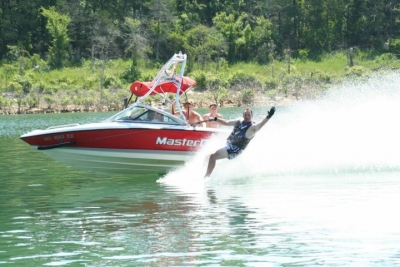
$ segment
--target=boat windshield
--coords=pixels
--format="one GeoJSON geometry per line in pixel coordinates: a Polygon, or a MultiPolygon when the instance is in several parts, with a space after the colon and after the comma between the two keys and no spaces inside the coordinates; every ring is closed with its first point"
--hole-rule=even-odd
{"type": "Polygon", "coordinates": [[[106,121],[112,121],[137,122],[148,122],[155,123],[170,124],[181,125],[182,123],[179,119],[172,115],[164,112],[158,111],[156,108],[155,110],[140,106],[133,106],[124,110],[112,117],[106,121]]]}

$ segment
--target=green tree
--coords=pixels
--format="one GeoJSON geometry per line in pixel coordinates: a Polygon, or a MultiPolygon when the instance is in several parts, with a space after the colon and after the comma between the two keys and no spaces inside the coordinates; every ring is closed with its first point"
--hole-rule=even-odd
{"type": "Polygon", "coordinates": [[[345,14],[346,22],[346,33],[347,45],[350,47],[358,45],[356,44],[361,44],[363,32],[365,29],[367,23],[368,23],[366,15],[366,0],[351,0],[346,6],[346,16],[345,14]]]}
{"type": "Polygon", "coordinates": [[[39,12],[41,6],[47,7],[55,4],[56,0],[37,0],[33,1],[27,0],[21,0],[17,1],[0,1],[0,59],[8,53],[7,45],[18,46],[32,54],[48,50],[44,45],[48,40],[48,36],[45,31],[45,26],[42,22],[39,12]]]}
{"type": "Polygon", "coordinates": [[[17,67],[11,64],[4,64],[3,66],[4,70],[5,86],[6,91],[8,91],[9,83],[12,79],[13,78],[15,73],[17,73],[17,67]]]}
{"type": "Polygon", "coordinates": [[[198,25],[198,26],[189,30],[186,34],[187,43],[185,47],[188,52],[190,53],[192,60],[199,62],[202,66],[204,68],[207,62],[212,61],[218,62],[219,57],[226,53],[227,48],[227,44],[223,35],[214,28],[215,27],[209,28],[203,25],[198,25]]]}
{"type": "Polygon", "coordinates": [[[60,13],[67,14],[71,17],[71,22],[68,26],[68,35],[70,38],[70,48],[69,55],[73,63],[78,65],[82,63],[82,57],[90,57],[89,50],[90,52],[91,38],[93,34],[94,27],[94,23],[100,15],[93,12],[89,1],[58,1],[56,8],[60,13]]]}
{"type": "Polygon", "coordinates": [[[30,68],[32,67],[30,63],[31,63],[29,59],[30,56],[28,52],[21,47],[19,46],[13,46],[7,45],[8,50],[8,54],[7,52],[8,59],[12,62],[17,66],[18,64],[19,74],[19,75],[23,76],[25,74],[25,70],[30,68]]]}
{"type": "Polygon", "coordinates": [[[108,20],[103,17],[97,20],[92,38],[91,51],[92,66],[92,70],[94,73],[96,65],[99,66],[100,74],[100,88],[102,89],[104,85],[105,77],[105,71],[110,59],[120,57],[120,47],[117,42],[117,40],[120,36],[120,32],[116,25],[108,23],[108,20]]]}
{"type": "MultiPolygon", "coordinates": [[[[149,25],[150,23],[150,29],[153,36],[153,41],[155,57],[156,60],[160,60],[161,56],[161,45],[164,44],[167,38],[169,29],[170,29],[173,23],[174,16],[173,1],[171,0],[149,0],[147,6],[150,12],[149,16],[150,20],[149,25]]],[[[166,55],[164,56],[168,57],[171,55],[166,55]]]]}
{"type": "Polygon", "coordinates": [[[274,28],[270,20],[266,19],[261,16],[255,18],[254,27],[253,31],[250,27],[246,28],[245,32],[246,46],[245,45],[246,57],[248,60],[252,59],[256,60],[261,63],[265,63],[269,61],[270,57],[270,54],[275,52],[270,48],[273,42],[274,34],[274,28]]]}
{"type": "Polygon", "coordinates": [[[146,53],[149,49],[148,44],[148,40],[144,35],[140,20],[126,17],[124,23],[122,27],[122,38],[125,44],[125,53],[132,59],[132,63],[130,68],[123,74],[123,78],[128,82],[134,81],[140,78],[139,61],[144,58],[146,53]]]}
{"type": "Polygon", "coordinates": [[[243,43],[244,39],[243,38],[246,26],[245,27],[244,21],[247,16],[246,14],[242,14],[236,18],[232,13],[228,15],[224,12],[221,12],[214,17],[213,21],[215,26],[218,30],[225,38],[227,40],[228,50],[227,54],[229,63],[234,63],[236,59],[239,49],[243,43]]]}
{"type": "Polygon", "coordinates": [[[68,46],[70,40],[68,36],[68,25],[71,21],[68,15],[59,14],[53,6],[48,9],[41,7],[41,14],[47,18],[47,22],[46,27],[51,34],[52,38],[50,49],[50,62],[57,68],[61,68],[63,65],[63,61],[66,57],[68,53],[68,46]]]}

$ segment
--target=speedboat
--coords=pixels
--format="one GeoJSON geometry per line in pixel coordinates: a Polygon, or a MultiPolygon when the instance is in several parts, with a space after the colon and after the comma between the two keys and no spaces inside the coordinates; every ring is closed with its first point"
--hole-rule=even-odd
{"type": "Polygon", "coordinates": [[[191,159],[212,135],[225,133],[224,130],[214,128],[198,127],[198,123],[190,125],[179,104],[175,106],[180,117],[170,113],[174,103],[179,103],[181,97],[186,96],[186,92],[197,83],[189,77],[184,76],[184,71],[187,59],[187,55],[180,52],[169,59],[151,82],[145,82],[137,81],[131,84],[130,89],[132,94],[130,98],[125,104],[125,109],[101,122],[85,124],[73,124],[56,126],[41,130],[34,130],[19,137],[33,147],[58,161],[76,168],[95,171],[116,173],[157,174],[163,174],[191,159]],[[136,99],[133,104],[129,105],[134,95],[136,99]],[[157,105],[151,104],[158,101],[157,105]]]}

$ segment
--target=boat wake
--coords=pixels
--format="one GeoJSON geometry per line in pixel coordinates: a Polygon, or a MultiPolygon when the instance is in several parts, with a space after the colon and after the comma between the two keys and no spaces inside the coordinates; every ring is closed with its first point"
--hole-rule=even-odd
{"type": "Polygon", "coordinates": [[[196,152],[196,156],[190,161],[187,162],[181,167],[171,171],[163,177],[158,180],[158,182],[163,183],[167,183],[171,185],[182,185],[182,181],[186,181],[190,190],[191,187],[196,188],[198,185],[205,184],[203,183],[209,179],[204,179],[208,161],[208,156],[216,150],[214,149],[224,146],[226,140],[226,136],[222,135],[216,135],[207,141],[205,145],[198,151],[196,152]]]}
{"type": "MultiPolygon", "coordinates": [[[[219,160],[211,177],[212,181],[227,182],[244,181],[249,178],[282,175],[340,174],[347,173],[400,171],[400,128],[398,115],[400,113],[400,76],[395,73],[387,73],[374,76],[363,81],[350,81],[331,88],[324,97],[313,101],[302,101],[288,107],[277,107],[277,111],[272,119],[256,136],[244,153],[239,157],[231,161],[227,160],[219,160]]],[[[182,179],[189,180],[195,187],[197,182],[204,183],[203,175],[206,169],[206,156],[224,144],[224,140],[214,138],[203,150],[199,151],[195,159],[182,167],[169,173],[158,181],[182,183],[182,179]]]]}

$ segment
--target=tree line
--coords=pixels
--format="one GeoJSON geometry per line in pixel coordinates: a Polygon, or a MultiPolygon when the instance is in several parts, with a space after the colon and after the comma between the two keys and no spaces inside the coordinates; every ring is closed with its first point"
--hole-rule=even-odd
{"type": "Polygon", "coordinates": [[[396,54],[400,53],[400,0],[212,0],[116,0],[112,1],[100,0],[9,0],[0,2],[0,59],[6,63],[25,56],[37,55],[48,63],[51,68],[59,68],[81,64],[83,59],[95,58],[103,62],[108,59],[119,58],[132,59],[131,73],[127,73],[128,78],[134,78],[136,65],[143,58],[164,61],[179,50],[189,54],[190,59],[201,64],[224,61],[231,64],[241,61],[256,62],[264,64],[287,55],[301,58],[318,59],[322,54],[337,50],[356,48],[373,50],[378,53],[388,51],[396,54]]]}

